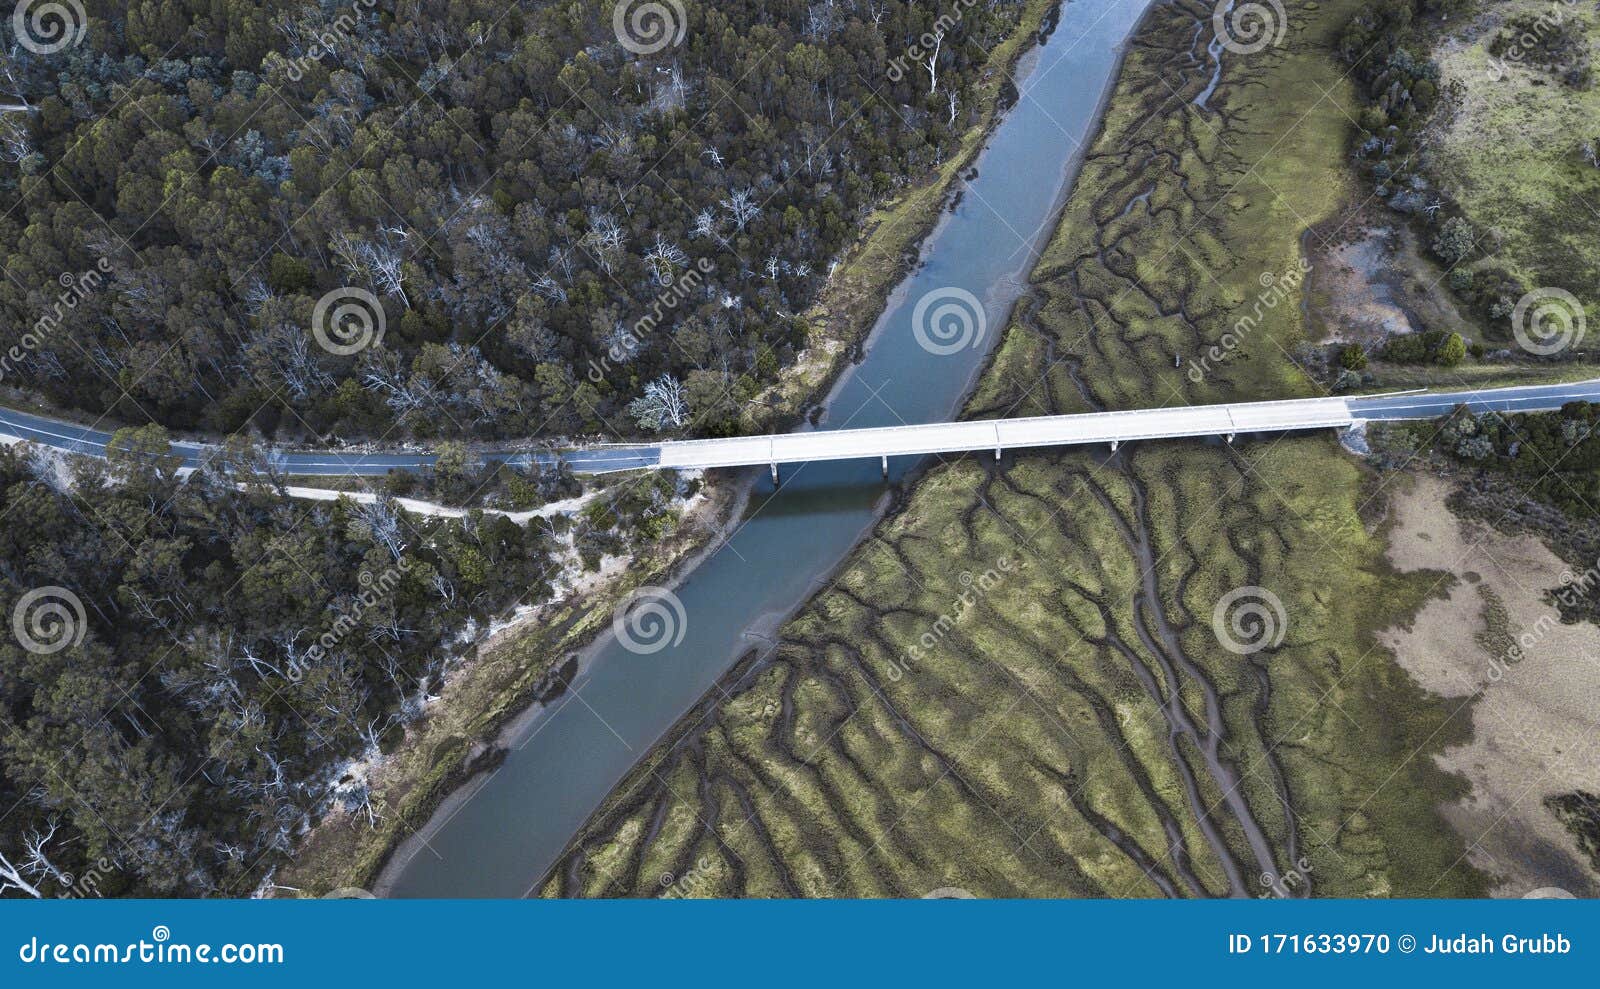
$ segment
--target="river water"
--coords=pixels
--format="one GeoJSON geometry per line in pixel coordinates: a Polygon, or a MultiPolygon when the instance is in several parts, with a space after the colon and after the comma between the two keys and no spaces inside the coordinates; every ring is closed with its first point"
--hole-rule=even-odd
{"type": "MultiPolygon", "coordinates": [[[[736,532],[675,589],[685,615],[678,645],[650,654],[633,653],[608,637],[585,664],[569,693],[527,719],[505,762],[494,774],[450,802],[424,834],[401,850],[384,877],[389,895],[412,897],[516,897],[529,893],[613,787],[745,651],[762,643],[751,630],[771,628],[812,594],[872,525],[885,488],[877,463],[841,462],[790,468],[776,493],[766,483],[752,495],[752,511],[736,532]]],[[[1113,80],[1121,45],[1151,0],[1067,0],[1053,36],[1018,64],[1019,99],[995,130],[956,209],[945,216],[926,244],[923,264],[897,288],[869,343],[865,359],[842,378],[827,401],[821,429],[911,424],[948,420],[957,411],[1016,300],[1070,186],[1079,147],[1091,140],[1103,97],[1113,80]],[[981,301],[984,316],[951,317],[945,332],[914,332],[915,309],[923,298],[958,299],[951,289],[965,290],[981,301]]],[[[896,478],[916,465],[910,459],[890,464],[896,478]]]]}

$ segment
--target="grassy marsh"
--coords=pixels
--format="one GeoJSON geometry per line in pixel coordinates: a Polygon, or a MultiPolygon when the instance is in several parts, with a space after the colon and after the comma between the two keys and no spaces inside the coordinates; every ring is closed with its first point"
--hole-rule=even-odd
{"type": "MultiPolygon", "coordinates": [[[[1137,444],[1121,450],[960,459],[932,468],[765,653],[738,665],[618,789],[551,872],[544,895],[920,896],[947,886],[986,896],[1459,895],[1484,889],[1436,809],[1461,790],[1428,756],[1466,734],[1451,708],[1422,693],[1377,643],[1374,633],[1414,613],[1434,581],[1395,574],[1385,562],[1369,475],[1324,435],[1222,444],[1137,444]],[[1239,586],[1265,587],[1283,602],[1282,641],[1245,657],[1221,647],[1211,621],[1218,600],[1239,586]]],[[[1210,83],[1210,7],[1188,2],[1155,7],[1138,30],[1103,124],[1025,301],[967,409],[976,418],[1311,394],[1288,353],[1304,334],[1297,291],[1268,306],[1262,296],[1297,269],[1302,230],[1331,221],[1349,195],[1342,166],[1352,93],[1327,51],[1353,3],[1294,4],[1282,46],[1229,60],[1206,107],[1194,102],[1210,83]],[[1193,371],[1231,333],[1240,343],[1193,371]]]]}

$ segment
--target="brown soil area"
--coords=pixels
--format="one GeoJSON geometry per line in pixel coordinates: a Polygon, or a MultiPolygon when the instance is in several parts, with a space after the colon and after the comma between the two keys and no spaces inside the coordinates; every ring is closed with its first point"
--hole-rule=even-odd
{"type": "Polygon", "coordinates": [[[1459,519],[1445,505],[1451,483],[1435,476],[1418,475],[1393,495],[1390,558],[1398,570],[1441,570],[1440,582],[1450,593],[1429,603],[1408,628],[1389,629],[1382,639],[1425,689],[1462,702],[1459,717],[1472,719],[1473,739],[1438,756],[1440,767],[1463,776],[1472,784],[1469,796],[1443,809],[1447,818],[1467,843],[1469,862],[1496,877],[1495,896],[1519,897],[1542,887],[1559,887],[1581,896],[1600,896],[1600,882],[1571,834],[1545,805],[1546,797],[1600,788],[1600,760],[1595,749],[1600,713],[1600,632],[1593,624],[1563,625],[1547,594],[1571,569],[1533,536],[1503,534],[1479,522],[1459,519]]]}
{"type": "Polygon", "coordinates": [[[1361,343],[1370,350],[1388,335],[1438,329],[1457,332],[1470,341],[1482,339],[1482,328],[1461,310],[1444,281],[1444,272],[1428,254],[1414,230],[1391,214],[1364,210],[1340,213],[1339,227],[1304,239],[1313,266],[1309,278],[1308,339],[1328,343],[1361,343]]]}

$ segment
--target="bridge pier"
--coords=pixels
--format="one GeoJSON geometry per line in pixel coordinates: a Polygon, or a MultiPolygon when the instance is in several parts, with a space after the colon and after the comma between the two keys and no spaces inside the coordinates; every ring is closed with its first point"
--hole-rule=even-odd
{"type": "MultiPolygon", "coordinates": [[[[758,436],[659,442],[656,446],[572,451],[567,461],[598,473],[639,467],[667,469],[715,469],[735,467],[753,471],[766,463],[775,487],[783,482],[782,464],[876,459],[886,486],[896,477],[889,469],[892,458],[958,454],[971,458],[993,449],[997,471],[1006,469],[1006,451],[1076,446],[1099,448],[1114,460],[1129,441],[1205,437],[1209,443],[1220,439],[1237,447],[1241,437],[1347,426],[1359,416],[1391,416],[1379,399],[1368,399],[1354,408],[1347,399],[1325,398],[1025,417],[983,423],[963,421],[758,436]]],[[[1587,385],[1581,394],[1600,396],[1600,378],[1587,385]]],[[[1398,411],[1435,408],[1430,402],[1393,407],[1398,411]]],[[[9,428],[0,409],[0,430],[9,428]]]]}

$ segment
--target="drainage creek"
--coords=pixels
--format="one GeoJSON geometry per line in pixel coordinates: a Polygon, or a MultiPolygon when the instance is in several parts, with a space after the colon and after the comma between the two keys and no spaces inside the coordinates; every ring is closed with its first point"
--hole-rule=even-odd
{"type": "MultiPolygon", "coordinates": [[[[807,600],[874,523],[887,490],[877,462],[810,464],[788,469],[776,491],[763,478],[744,521],[675,588],[685,616],[676,645],[642,656],[606,636],[585,654],[569,691],[520,719],[503,765],[446,801],[430,824],[396,851],[378,886],[386,895],[408,897],[517,897],[531,892],[613,787],[746,651],[764,645],[778,623],[807,600]]],[[[1081,148],[1091,140],[1125,42],[1150,0],[1070,0],[1062,5],[1056,30],[1017,65],[1018,98],[996,127],[954,209],[945,215],[924,245],[922,263],[895,290],[857,365],[843,375],[825,402],[819,429],[914,424],[946,420],[956,414],[1015,302],[1027,292],[1027,277],[1070,189],[1081,148]],[[959,298],[969,292],[983,308],[983,319],[967,319],[965,345],[955,351],[942,338],[929,348],[912,329],[917,304],[934,292],[942,299],[959,298]]],[[[891,482],[917,467],[908,457],[890,464],[891,482]]]]}

